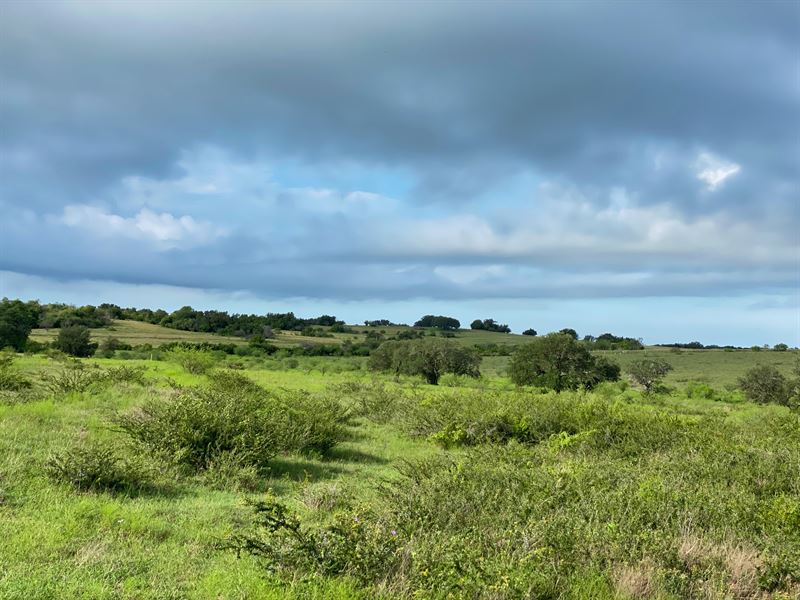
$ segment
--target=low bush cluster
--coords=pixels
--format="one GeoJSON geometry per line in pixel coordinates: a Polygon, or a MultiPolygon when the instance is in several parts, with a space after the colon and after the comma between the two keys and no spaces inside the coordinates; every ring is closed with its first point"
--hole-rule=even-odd
{"type": "Polygon", "coordinates": [[[117,425],[142,447],[194,472],[206,470],[224,455],[242,464],[265,469],[273,457],[282,452],[327,452],[343,439],[348,414],[336,400],[301,392],[268,392],[242,374],[222,371],[209,374],[209,386],[184,389],[171,396],[151,400],[135,410],[117,418],[117,425]]]}
{"type": "Polygon", "coordinates": [[[358,381],[349,381],[329,386],[328,391],[333,397],[337,397],[349,403],[353,416],[364,417],[376,423],[386,423],[397,417],[405,396],[400,389],[388,387],[385,383],[378,380],[374,380],[369,383],[365,383],[358,381]]]}
{"type": "Polygon", "coordinates": [[[428,437],[445,448],[489,444],[503,444],[513,441],[529,446],[544,443],[555,451],[567,447],[612,452],[618,455],[633,455],[645,452],[664,450],[693,434],[700,425],[696,419],[656,410],[645,410],[620,401],[611,401],[577,393],[505,393],[482,391],[469,392],[462,390],[456,393],[429,396],[409,406],[402,417],[407,431],[413,435],[428,437]]]}
{"type": "Polygon", "coordinates": [[[151,470],[139,460],[133,459],[123,454],[116,448],[108,444],[81,442],[52,455],[47,461],[46,471],[52,479],[70,484],[80,491],[99,491],[125,493],[140,491],[148,487],[152,478],[151,470]]]}
{"type": "Polygon", "coordinates": [[[42,387],[50,394],[57,395],[85,392],[91,389],[115,385],[127,384],[144,385],[146,381],[144,376],[145,368],[141,367],[120,366],[103,369],[96,366],[88,366],[84,363],[77,360],[67,360],[60,369],[48,371],[41,376],[42,387]]]}
{"type": "Polygon", "coordinates": [[[32,382],[15,368],[14,364],[14,354],[9,352],[0,352],[0,391],[16,392],[26,390],[32,388],[32,382]]]}
{"type": "MultiPolygon", "coordinates": [[[[581,444],[522,446],[517,444],[481,446],[462,453],[406,462],[399,478],[381,487],[381,498],[368,506],[340,511],[332,524],[304,523],[273,497],[256,505],[254,527],[234,538],[232,547],[262,557],[271,571],[293,578],[310,574],[355,578],[376,597],[382,593],[401,598],[610,598],[614,597],[693,598],[792,598],[800,591],[800,452],[796,437],[800,422],[795,417],[789,428],[775,428],[771,422],[758,438],[722,420],[694,429],[691,436],[674,435],[674,443],[630,461],[614,454],[584,452],[581,444]]],[[[639,431],[635,444],[645,443],[652,421],[626,413],[616,416],[616,431],[639,431]]],[[[569,426],[563,405],[550,419],[569,426]]],[[[684,424],[663,425],[677,435],[684,424]]],[[[576,412],[592,413],[597,407],[582,406],[576,412]]]]}
{"type": "Polygon", "coordinates": [[[165,360],[176,363],[189,373],[194,374],[203,374],[213,368],[217,362],[215,357],[211,352],[197,349],[182,347],[174,347],[166,352],[164,355],[165,360]]]}

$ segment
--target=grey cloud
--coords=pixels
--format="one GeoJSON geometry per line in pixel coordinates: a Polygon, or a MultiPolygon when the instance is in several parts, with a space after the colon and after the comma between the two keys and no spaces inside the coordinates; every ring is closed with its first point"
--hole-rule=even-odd
{"type": "MultiPolygon", "coordinates": [[[[42,4],[5,3],[0,24],[0,206],[3,213],[0,268],[55,277],[256,290],[263,294],[347,297],[539,297],[731,294],[796,288],[798,259],[789,252],[800,228],[799,123],[800,12],[793,2],[672,3],[257,3],[127,3],[66,2],[42,4]],[[571,189],[596,211],[610,204],[609,189],[623,187],[637,206],[670,206],[686,223],[704,216],[728,227],[749,226],[737,253],[728,246],[687,256],[662,248],[626,248],[609,242],[636,231],[599,222],[596,243],[587,250],[555,238],[549,246],[511,249],[501,241],[476,250],[474,232],[463,232],[470,244],[439,251],[417,246],[392,225],[403,212],[358,220],[344,214],[303,212],[293,208],[296,192],[274,188],[199,197],[171,189],[150,200],[154,209],[211,221],[214,214],[234,231],[231,236],[188,250],[151,248],[140,240],[99,238],[43,220],[70,205],[101,205],[130,217],[149,200],[119,196],[120,178],[132,175],[170,182],[182,176],[179,157],[201,144],[211,144],[243,157],[318,165],[345,163],[403,169],[415,180],[406,211],[442,204],[445,211],[479,202],[504,207],[503,184],[522,173],[571,189]],[[701,151],[741,165],[741,172],[711,193],[697,177],[694,162],[701,151]],[[441,277],[440,267],[480,267],[503,264],[511,275],[460,283],[441,277]],[[367,234],[372,230],[390,245],[388,251],[367,234]],[[593,272],[609,273],[607,283],[588,276],[593,272]],[[642,271],[648,276],[638,279],[619,276],[642,271]],[[747,257],[750,245],[761,254],[747,257]]],[[[544,220],[554,207],[532,193],[531,203],[544,220]]],[[[578,226],[564,222],[561,237],[567,238],[578,226]]]]}
{"type": "MultiPolygon", "coordinates": [[[[135,6],[64,3],[47,12],[19,3],[5,9],[1,62],[4,86],[2,124],[8,147],[32,151],[39,162],[31,172],[71,186],[81,195],[128,172],[162,176],[182,148],[203,141],[319,161],[347,158],[374,164],[407,164],[419,174],[418,194],[425,198],[462,197],[522,167],[584,183],[618,184],[637,160],[642,142],[672,145],[684,152],[706,145],[766,177],[797,183],[797,171],[790,154],[797,150],[798,94],[796,80],[798,12],[790,3],[696,3],[577,4],[519,3],[426,6],[398,3],[254,4],[223,11],[222,5],[181,3],[135,6]]],[[[691,193],[679,188],[660,192],[652,201],[676,198],[691,206],[691,193]]]]}

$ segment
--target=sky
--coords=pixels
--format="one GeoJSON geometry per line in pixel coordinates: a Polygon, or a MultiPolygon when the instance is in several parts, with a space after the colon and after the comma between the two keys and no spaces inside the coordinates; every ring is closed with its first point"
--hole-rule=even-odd
{"type": "Polygon", "coordinates": [[[464,323],[491,317],[515,330],[575,328],[581,335],[611,332],[655,343],[685,341],[738,345],[800,343],[800,3],[794,2],[219,2],[8,1],[0,9],[0,296],[80,304],[105,302],[172,310],[181,306],[258,313],[292,310],[303,317],[330,312],[350,322],[384,318],[409,323],[428,313],[453,315],[464,323]]]}

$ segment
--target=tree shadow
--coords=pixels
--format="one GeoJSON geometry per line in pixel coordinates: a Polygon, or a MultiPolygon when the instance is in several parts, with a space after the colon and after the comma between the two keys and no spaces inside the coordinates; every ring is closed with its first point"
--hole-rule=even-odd
{"type": "Polygon", "coordinates": [[[331,450],[325,460],[332,461],[351,462],[365,464],[386,464],[390,461],[382,457],[353,448],[342,447],[338,447],[331,450]]]}
{"type": "Polygon", "coordinates": [[[270,463],[270,478],[275,479],[284,479],[297,482],[304,481],[319,481],[333,478],[341,475],[346,472],[346,463],[369,464],[385,464],[389,461],[381,457],[352,448],[338,447],[333,449],[324,456],[317,459],[300,456],[290,456],[274,458],[270,463]]]}

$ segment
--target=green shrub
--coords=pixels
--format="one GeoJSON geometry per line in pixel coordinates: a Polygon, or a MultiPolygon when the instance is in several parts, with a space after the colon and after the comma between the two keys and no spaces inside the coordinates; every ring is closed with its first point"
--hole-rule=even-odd
{"type": "Polygon", "coordinates": [[[644,388],[646,393],[650,393],[658,389],[664,377],[668,373],[673,370],[672,365],[666,361],[658,359],[643,359],[632,362],[628,367],[627,371],[633,381],[644,388]]]}
{"type": "Polygon", "coordinates": [[[234,453],[228,452],[223,452],[212,458],[202,475],[201,483],[213,489],[228,491],[254,492],[260,490],[264,481],[263,474],[254,466],[234,453]]]}
{"type": "Polygon", "coordinates": [[[584,345],[576,341],[572,335],[561,333],[552,333],[538,338],[532,342],[519,347],[512,356],[508,369],[509,376],[516,385],[544,387],[559,392],[563,390],[574,390],[581,386],[590,388],[605,380],[615,380],[619,378],[620,370],[618,366],[604,359],[599,360],[590,354],[584,345]]]}
{"type": "Polygon", "coordinates": [[[653,597],[658,598],[792,597],[799,585],[797,525],[800,512],[795,470],[800,466],[797,441],[775,454],[744,446],[742,432],[718,422],[714,427],[704,427],[682,442],[642,460],[632,461],[583,454],[581,444],[547,444],[531,450],[513,444],[501,448],[492,446],[402,463],[399,476],[384,485],[370,508],[343,508],[331,523],[321,525],[301,520],[272,496],[255,505],[254,529],[235,536],[230,546],[263,559],[270,570],[291,579],[313,575],[354,578],[364,587],[367,598],[387,593],[399,598],[467,598],[480,599],[653,597]]]}
{"type": "Polygon", "coordinates": [[[31,388],[32,384],[30,380],[16,370],[13,364],[15,358],[13,353],[0,351],[0,391],[16,392],[26,390],[31,388]]]}
{"type": "Polygon", "coordinates": [[[393,341],[385,342],[370,354],[369,366],[372,370],[391,371],[397,374],[422,375],[430,385],[437,385],[441,376],[445,373],[475,377],[479,377],[480,355],[473,349],[463,347],[453,342],[439,339],[417,339],[413,340],[393,341]]]}
{"type": "Polygon", "coordinates": [[[0,350],[9,347],[21,352],[25,350],[31,330],[37,326],[40,310],[39,302],[31,302],[25,303],[19,300],[10,300],[3,297],[0,301],[0,350]]]}
{"type": "Polygon", "coordinates": [[[789,405],[792,393],[790,382],[775,367],[768,365],[760,365],[750,369],[738,380],[738,384],[750,401],[762,404],[771,403],[789,405]]]}
{"type": "Polygon", "coordinates": [[[207,372],[215,366],[216,360],[214,356],[211,352],[188,348],[176,347],[164,353],[164,359],[170,362],[180,365],[183,369],[192,374],[203,374],[207,372]]]}
{"type": "Polygon", "coordinates": [[[106,358],[110,358],[114,356],[115,352],[122,350],[130,351],[133,347],[131,345],[122,341],[115,337],[108,337],[99,343],[98,351],[100,355],[106,358]]]}
{"type": "Polygon", "coordinates": [[[54,395],[66,394],[74,392],[85,392],[92,386],[104,383],[104,373],[101,369],[88,367],[82,362],[75,360],[70,360],[64,364],[62,368],[44,373],[41,377],[43,387],[50,393],[54,395]]]}
{"type": "Polygon", "coordinates": [[[270,570],[303,574],[314,573],[327,576],[345,575],[356,579],[366,585],[372,583],[377,573],[381,573],[397,563],[401,541],[398,530],[367,513],[334,517],[334,522],[326,527],[314,528],[306,526],[279,501],[270,494],[266,499],[252,503],[255,515],[255,529],[252,533],[235,536],[227,546],[239,553],[249,553],[261,559],[270,570]]]}
{"type": "Polygon", "coordinates": [[[332,396],[345,400],[351,404],[354,416],[364,417],[374,422],[385,423],[391,420],[396,414],[403,394],[400,390],[388,388],[383,382],[375,380],[369,383],[364,383],[356,381],[348,381],[330,386],[329,391],[332,396]]]}
{"type": "Polygon", "coordinates": [[[146,381],[145,377],[146,367],[140,367],[130,366],[124,365],[112,367],[104,371],[101,376],[103,381],[108,384],[122,384],[145,385],[146,381]]]}
{"type": "Polygon", "coordinates": [[[328,452],[344,437],[347,413],[335,400],[312,396],[302,392],[282,391],[278,393],[268,392],[241,374],[229,371],[209,374],[209,386],[181,390],[171,397],[152,400],[132,412],[117,418],[117,425],[137,442],[149,450],[193,471],[206,470],[223,455],[231,455],[243,464],[265,469],[272,458],[282,452],[328,452]]]}
{"type": "Polygon", "coordinates": [[[697,424],[673,414],[658,410],[646,410],[620,402],[608,402],[597,397],[551,393],[547,394],[474,392],[462,391],[452,394],[439,394],[427,397],[410,406],[405,412],[405,428],[412,435],[427,437],[444,448],[490,444],[503,444],[513,441],[528,445],[536,445],[556,438],[566,444],[586,450],[610,452],[621,455],[632,455],[669,448],[696,430],[697,424]]]}
{"type": "Polygon", "coordinates": [[[142,490],[150,485],[150,471],[140,462],[121,455],[118,450],[106,444],[90,443],[83,442],[51,455],[46,464],[46,472],[54,480],[71,484],[79,491],[104,491],[129,493],[142,490]]]}
{"type": "Polygon", "coordinates": [[[87,357],[92,356],[98,347],[97,343],[92,343],[90,330],[86,327],[79,325],[69,325],[61,328],[57,337],[54,343],[54,347],[69,355],[77,357],[87,357]]]}
{"type": "Polygon", "coordinates": [[[687,397],[693,399],[698,399],[713,400],[718,399],[718,393],[708,384],[700,382],[690,382],[687,384],[686,391],[687,397]]]}

